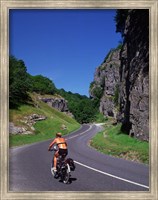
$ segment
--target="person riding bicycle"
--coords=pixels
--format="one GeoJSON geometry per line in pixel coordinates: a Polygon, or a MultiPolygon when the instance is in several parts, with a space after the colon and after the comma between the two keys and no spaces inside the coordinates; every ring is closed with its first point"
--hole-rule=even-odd
{"type": "Polygon", "coordinates": [[[54,172],[55,174],[57,170],[56,169],[57,163],[57,159],[59,155],[63,155],[64,153],[65,157],[68,153],[67,144],[65,139],[63,138],[61,133],[57,133],[56,136],[56,137],[51,143],[49,146],[48,151],[50,151],[50,150],[53,145],[57,145],[58,146],[58,150],[55,152],[53,162],[54,160],[54,167],[52,169],[54,172]]]}

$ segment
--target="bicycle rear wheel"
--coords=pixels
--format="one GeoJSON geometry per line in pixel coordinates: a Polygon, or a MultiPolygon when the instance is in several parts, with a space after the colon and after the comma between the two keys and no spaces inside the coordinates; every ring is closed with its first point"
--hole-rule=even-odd
{"type": "Polygon", "coordinates": [[[69,184],[70,174],[70,167],[68,163],[67,163],[65,167],[66,169],[65,170],[65,174],[64,172],[63,177],[62,180],[63,178],[63,183],[67,184],[68,182],[69,184]]]}

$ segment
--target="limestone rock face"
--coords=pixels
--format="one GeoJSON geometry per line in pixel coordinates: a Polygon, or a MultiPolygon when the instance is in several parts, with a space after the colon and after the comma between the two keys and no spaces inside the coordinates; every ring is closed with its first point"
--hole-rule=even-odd
{"type": "Polygon", "coordinates": [[[34,112],[34,114],[27,116],[25,116],[23,120],[22,118],[20,121],[21,122],[25,125],[23,126],[14,126],[16,125],[12,122],[9,123],[9,133],[12,134],[16,135],[19,134],[34,134],[35,127],[34,129],[33,125],[38,121],[46,120],[47,118],[47,117],[42,115],[36,114],[34,112]]]}
{"type": "Polygon", "coordinates": [[[43,98],[39,97],[39,99],[48,104],[49,106],[54,108],[61,112],[62,112],[73,118],[74,118],[73,114],[69,111],[68,107],[68,103],[66,99],[65,101],[65,99],[61,97],[59,99],[59,97],[43,98]]]}
{"type": "Polygon", "coordinates": [[[125,27],[123,35],[124,39],[123,44],[120,50],[118,49],[112,50],[106,57],[103,63],[96,69],[93,83],[91,84],[89,93],[91,98],[100,98],[100,105],[99,110],[106,116],[110,116],[115,117],[118,121],[122,123],[122,130],[130,135],[135,137],[141,140],[149,141],[149,11],[141,9],[142,10],[133,9],[135,10],[129,10],[125,23],[125,27]]]}
{"type": "Polygon", "coordinates": [[[121,128],[129,133],[129,134],[134,136],[143,140],[149,140],[149,22],[149,18],[148,11],[142,10],[141,11],[135,10],[130,10],[128,17],[126,21],[124,35],[125,33],[124,43],[121,51],[120,58],[121,62],[120,71],[120,112],[123,124],[121,128]]]}
{"type": "Polygon", "coordinates": [[[50,106],[62,112],[68,112],[68,110],[67,101],[63,98],[41,98],[39,99],[46,103],[50,106]]]}
{"type": "Polygon", "coordinates": [[[106,116],[111,116],[116,118],[117,112],[117,105],[116,94],[118,89],[119,81],[119,72],[120,62],[119,58],[120,50],[119,49],[113,50],[112,50],[102,64],[97,68],[94,76],[94,80],[93,85],[90,91],[90,95],[92,98],[96,98],[95,91],[96,90],[100,87],[102,91],[102,96],[100,99],[100,105],[99,109],[101,113],[102,113],[106,116]]]}

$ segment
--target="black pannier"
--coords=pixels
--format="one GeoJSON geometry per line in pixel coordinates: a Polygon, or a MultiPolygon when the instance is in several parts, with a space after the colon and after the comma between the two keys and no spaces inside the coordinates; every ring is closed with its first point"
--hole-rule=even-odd
{"type": "Polygon", "coordinates": [[[76,167],[74,162],[73,159],[69,158],[68,157],[67,161],[70,167],[71,171],[74,171],[76,167]]]}

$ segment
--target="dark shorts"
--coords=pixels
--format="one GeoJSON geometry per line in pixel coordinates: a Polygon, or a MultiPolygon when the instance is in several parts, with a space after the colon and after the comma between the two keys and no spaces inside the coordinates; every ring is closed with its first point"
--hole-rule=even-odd
{"type": "Polygon", "coordinates": [[[65,155],[65,157],[68,153],[68,150],[66,149],[60,149],[59,147],[59,152],[58,150],[59,155],[65,155]]]}

